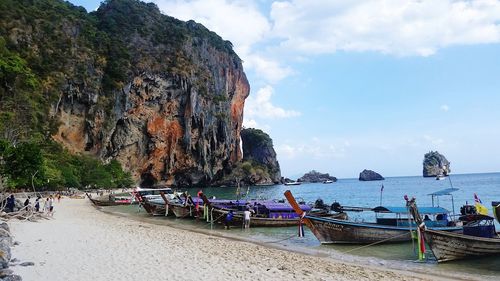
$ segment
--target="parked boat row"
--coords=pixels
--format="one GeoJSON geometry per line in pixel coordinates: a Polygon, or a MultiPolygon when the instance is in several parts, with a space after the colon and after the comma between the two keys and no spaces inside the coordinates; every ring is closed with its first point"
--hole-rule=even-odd
{"type": "MultiPolygon", "coordinates": [[[[107,201],[89,198],[95,205],[105,206],[131,204],[135,200],[150,214],[156,216],[174,216],[178,218],[194,218],[212,223],[222,223],[229,227],[240,227],[244,224],[245,216],[251,212],[250,227],[275,227],[298,226],[305,224],[322,244],[368,244],[393,243],[410,241],[416,237],[423,249],[428,244],[437,261],[442,262],[458,259],[488,255],[500,255],[500,239],[493,222],[494,218],[483,214],[479,214],[477,210],[484,212],[481,206],[464,205],[460,210],[461,216],[455,216],[452,192],[459,189],[450,188],[429,194],[432,198],[432,207],[417,207],[414,200],[407,200],[406,206],[379,206],[372,208],[343,206],[336,202],[327,207],[322,200],[317,200],[314,205],[298,202],[288,190],[284,194],[287,200],[253,200],[242,199],[234,200],[209,198],[200,192],[195,196],[190,196],[187,192],[179,193],[166,187],[154,189],[136,189],[133,194],[136,200],[120,197],[111,198],[107,201]],[[376,219],[372,221],[349,220],[348,212],[371,212],[376,219]],[[433,204],[439,201],[438,196],[451,195],[453,210],[451,211],[433,204]]],[[[492,202],[494,216],[500,221],[500,202],[492,202]]]]}

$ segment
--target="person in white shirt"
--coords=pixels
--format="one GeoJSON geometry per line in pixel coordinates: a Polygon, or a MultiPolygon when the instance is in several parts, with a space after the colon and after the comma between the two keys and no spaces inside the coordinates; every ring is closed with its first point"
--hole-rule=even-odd
{"type": "Polygon", "coordinates": [[[250,218],[253,210],[251,210],[248,206],[247,208],[244,212],[244,228],[246,229],[250,227],[250,218]]]}

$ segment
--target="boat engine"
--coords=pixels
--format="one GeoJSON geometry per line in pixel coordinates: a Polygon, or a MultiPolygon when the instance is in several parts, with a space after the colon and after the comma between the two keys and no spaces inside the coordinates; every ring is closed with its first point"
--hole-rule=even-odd
{"type": "Polygon", "coordinates": [[[333,204],[332,202],[331,209],[332,211],[339,212],[339,213],[344,211],[343,210],[343,209],[341,205],[339,204],[341,203],[335,202],[333,204]]]}
{"type": "Polygon", "coordinates": [[[323,200],[321,199],[317,199],[314,204],[314,208],[321,209],[326,209],[327,207],[327,205],[325,205],[323,200]]]}
{"type": "Polygon", "coordinates": [[[477,210],[475,206],[471,205],[465,205],[461,207],[460,210],[461,215],[472,215],[477,214],[477,210]]]}

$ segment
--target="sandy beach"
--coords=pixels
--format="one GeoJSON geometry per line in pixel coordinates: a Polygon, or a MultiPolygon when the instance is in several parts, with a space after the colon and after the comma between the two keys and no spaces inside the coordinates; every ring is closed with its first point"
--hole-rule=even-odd
{"type": "Polygon", "coordinates": [[[88,200],[64,198],[60,203],[56,203],[54,218],[37,222],[10,221],[12,235],[19,245],[13,247],[12,256],[23,262],[28,261],[35,262],[33,267],[12,266],[14,273],[20,275],[25,281],[38,280],[156,280],[192,280],[196,279],[215,280],[449,280],[446,277],[401,271],[362,264],[342,262],[331,258],[306,255],[247,242],[183,230],[164,225],[151,224],[103,212],[93,207],[88,200]]]}

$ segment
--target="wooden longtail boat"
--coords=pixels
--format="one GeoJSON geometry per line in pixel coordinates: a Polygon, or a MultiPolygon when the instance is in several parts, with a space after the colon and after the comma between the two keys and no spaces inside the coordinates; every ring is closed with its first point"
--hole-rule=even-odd
{"type": "MultiPolygon", "coordinates": [[[[465,217],[463,233],[453,233],[429,229],[422,225],[421,228],[425,237],[425,241],[429,246],[435,257],[438,262],[443,262],[468,258],[475,258],[483,256],[496,255],[500,255],[500,238],[496,232],[493,222],[493,218],[485,215],[469,215],[465,217]]],[[[411,199],[408,203],[412,211],[412,214],[417,222],[422,222],[416,211],[415,213],[416,205],[415,200],[411,199]]]]}
{"type": "Polygon", "coordinates": [[[131,205],[132,203],[133,202],[129,199],[125,200],[104,200],[94,199],[88,194],[86,194],[89,200],[96,206],[108,206],[127,205],[131,205]]]}
{"type": "MultiPolygon", "coordinates": [[[[250,227],[286,227],[297,226],[299,223],[300,217],[287,218],[279,217],[272,218],[266,217],[252,216],[250,220],[250,227]]],[[[229,209],[212,208],[212,210],[214,219],[218,219],[222,223],[226,216],[229,212],[229,209]]],[[[231,221],[230,225],[235,226],[243,226],[244,216],[241,212],[234,212],[232,221],[231,221]]],[[[347,214],[343,213],[333,214],[327,214],[323,212],[320,214],[325,217],[332,217],[336,218],[340,220],[344,220],[347,218],[347,214]]]]}
{"type": "MultiPolygon", "coordinates": [[[[380,219],[378,223],[358,222],[337,219],[333,218],[316,216],[313,214],[306,214],[301,210],[290,191],[286,191],[285,196],[293,208],[299,215],[304,217],[304,223],[308,226],[319,241],[323,244],[339,243],[340,244],[352,244],[387,243],[410,241],[412,237],[409,226],[408,219],[380,219]]],[[[398,209],[395,207],[391,208],[382,206],[375,208],[379,212],[383,212],[390,213],[390,209],[398,209]]],[[[444,208],[436,207],[428,207],[429,213],[433,210],[440,213],[447,212],[444,208]]],[[[441,227],[435,227],[449,231],[459,231],[461,227],[452,227],[445,226],[441,227]]],[[[416,227],[412,227],[414,231],[416,227]]]]}
{"type": "Polygon", "coordinates": [[[493,212],[494,215],[498,222],[500,223],[500,201],[498,202],[492,202],[493,212]]]}
{"type": "Polygon", "coordinates": [[[133,193],[140,205],[150,214],[154,216],[163,216],[174,215],[170,210],[167,210],[166,205],[163,201],[160,194],[163,192],[168,197],[173,196],[173,191],[167,187],[162,188],[157,188],[145,189],[137,188],[133,193]]]}
{"type": "MultiPolygon", "coordinates": [[[[229,211],[233,211],[233,218],[229,224],[233,226],[243,226],[244,215],[243,212],[249,207],[254,213],[250,220],[250,227],[279,227],[298,226],[300,218],[287,203],[277,202],[269,200],[254,200],[244,201],[221,202],[213,202],[207,199],[205,195],[201,194],[200,195],[204,203],[208,207],[210,216],[216,222],[223,223],[229,211]]],[[[307,205],[302,205],[298,207],[309,211],[311,207],[307,205]]],[[[339,215],[340,217],[344,215],[339,215]]]]}
{"type": "MultiPolygon", "coordinates": [[[[164,193],[160,193],[164,201],[168,206],[169,210],[178,218],[182,218],[199,217],[200,209],[196,210],[196,204],[193,200],[188,194],[184,193],[183,195],[185,198],[184,200],[176,194],[175,196],[176,198],[172,200],[167,198],[164,193]]],[[[199,209],[203,205],[200,201],[199,203],[199,209]]]]}

